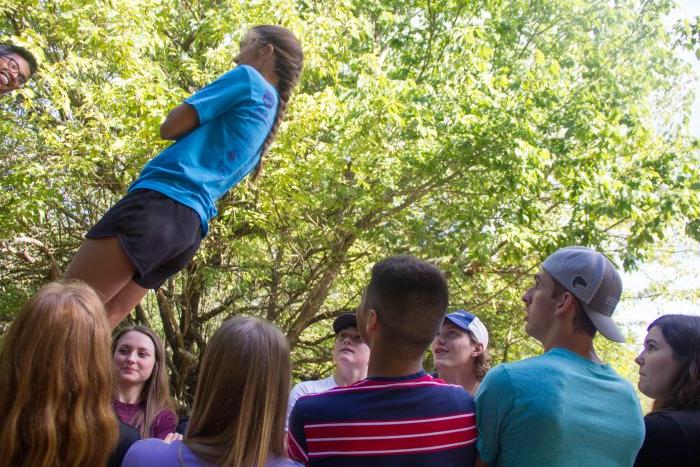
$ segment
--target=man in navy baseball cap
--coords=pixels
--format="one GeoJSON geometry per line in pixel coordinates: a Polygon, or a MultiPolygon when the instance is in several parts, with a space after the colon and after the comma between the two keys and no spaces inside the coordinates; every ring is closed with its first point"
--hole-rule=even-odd
{"type": "Polygon", "coordinates": [[[335,339],[331,353],[334,364],[334,373],[325,379],[304,381],[295,385],[291,391],[288,403],[287,422],[292,410],[298,399],[306,395],[318,393],[339,386],[347,386],[365,378],[367,374],[370,351],[368,346],[361,338],[357,328],[356,313],[342,313],[333,322],[332,327],[335,334],[335,339]]]}

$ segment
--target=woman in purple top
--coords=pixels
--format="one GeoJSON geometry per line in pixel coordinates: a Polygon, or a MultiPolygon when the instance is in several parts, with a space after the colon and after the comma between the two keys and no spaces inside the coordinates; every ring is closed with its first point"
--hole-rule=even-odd
{"type": "Polygon", "coordinates": [[[142,438],[154,437],[163,439],[168,434],[174,431],[177,423],[177,417],[174,411],[174,404],[170,396],[163,346],[160,340],[151,329],[144,326],[137,325],[122,329],[113,340],[112,349],[115,372],[115,385],[113,397],[113,406],[120,420],[138,429],[142,438]]]}
{"type": "Polygon", "coordinates": [[[262,466],[271,467],[296,466],[300,464],[285,458],[284,425],[291,373],[288,341],[276,326],[263,320],[250,317],[236,317],[223,323],[210,340],[203,357],[190,421],[183,439],[171,443],[154,439],[138,441],[129,450],[121,467],[231,466],[236,467],[262,466]]]}

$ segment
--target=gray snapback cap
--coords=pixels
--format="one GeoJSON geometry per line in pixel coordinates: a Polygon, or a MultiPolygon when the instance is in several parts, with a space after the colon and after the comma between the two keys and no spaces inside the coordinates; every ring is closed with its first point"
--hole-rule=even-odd
{"type": "Polygon", "coordinates": [[[589,248],[575,246],[560,249],[548,257],[541,266],[554,279],[581,301],[586,313],[596,328],[608,339],[618,342],[625,342],[625,338],[611,317],[620,299],[622,288],[621,278],[610,261],[602,254],[589,248]]]}

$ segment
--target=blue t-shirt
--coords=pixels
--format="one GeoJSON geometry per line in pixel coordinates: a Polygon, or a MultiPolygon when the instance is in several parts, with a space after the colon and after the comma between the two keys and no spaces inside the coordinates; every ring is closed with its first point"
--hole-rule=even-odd
{"type": "Polygon", "coordinates": [[[276,89],[261,76],[253,67],[241,65],[223,75],[185,100],[198,114],[199,126],[178,140],[146,164],[137,180],[130,186],[129,191],[137,189],[150,189],[161,193],[193,209],[201,219],[203,237],[207,233],[209,220],[217,214],[215,202],[256,167],[260,159],[260,152],[274,122],[278,107],[278,95],[276,89]]]}
{"type": "MultiPolygon", "coordinates": [[[[180,467],[183,465],[190,467],[214,467],[214,465],[204,461],[195,455],[186,444],[179,440],[171,443],[167,443],[159,439],[148,439],[135,442],[127,453],[121,467],[180,467]]],[[[301,467],[301,464],[288,459],[271,456],[266,463],[265,467],[301,467]]]]}
{"type": "Polygon", "coordinates": [[[540,356],[513,363],[499,365],[488,372],[476,393],[476,406],[479,435],[477,446],[481,458],[491,466],[589,466],[594,467],[631,466],[644,439],[644,426],[640,404],[632,387],[607,364],[598,364],[564,348],[555,348],[540,356]]]}

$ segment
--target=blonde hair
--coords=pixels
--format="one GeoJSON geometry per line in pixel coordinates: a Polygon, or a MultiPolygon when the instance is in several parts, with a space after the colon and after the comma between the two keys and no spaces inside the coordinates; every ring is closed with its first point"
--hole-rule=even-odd
{"type": "Polygon", "coordinates": [[[142,438],[149,438],[154,436],[153,429],[153,424],[157,416],[164,410],[170,410],[174,412],[175,405],[170,395],[169,384],[165,359],[165,351],[162,342],[150,328],[140,325],[133,325],[121,329],[114,337],[112,341],[112,357],[116,351],[120,338],[130,332],[138,332],[150,338],[154,345],[155,353],[154,357],[155,361],[151,375],[145,383],[141,391],[141,400],[144,406],[144,411],[139,410],[128,423],[139,431],[142,438]]]}
{"type": "Polygon", "coordinates": [[[59,282],[46,285],[20,310],[3,339],[0,357],[0,467],[96,466],[105,464],[118,439],[118,422],[110,402],[113,369],[110,354],[110,328],[102,302],[96,293],[88,286],[78,281],[59,282]]]}
{"type": "Polygon", "coordinates": [[[291,372],[288,341],[276,326],[263,320],[250,317],[236,317],[223,323],[210,340],[203,357],[191,417],[184,441],[187,446],[201,458],[214,464],[238,467],[255,465],[264,466],[270,453],[281,458],[285,455],[284,440],[284,420],[286,412],[291,372]]]}

